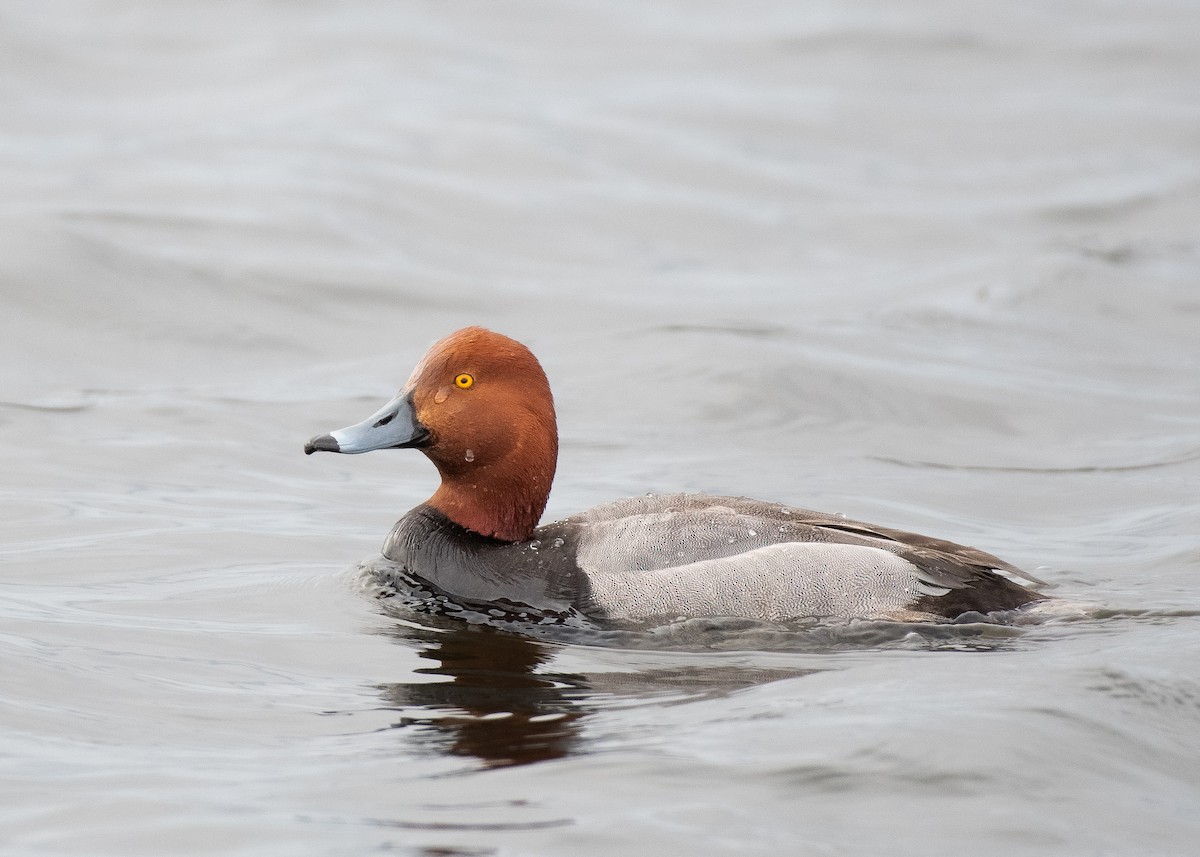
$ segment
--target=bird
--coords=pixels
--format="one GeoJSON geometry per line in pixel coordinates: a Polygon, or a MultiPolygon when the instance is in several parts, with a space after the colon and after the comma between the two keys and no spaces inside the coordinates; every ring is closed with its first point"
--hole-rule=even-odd
{"type": "Polygon", "coordinates": [[[945,540],[764,500],[690,493],[642,494],[605,503],[558,521],[540,524],[557,470],[558,434],[552,390],[541,365],[530,349],[513,338],[476,325],[453,332],[431,346],[398,394],[365,421],[309,439],[304,451],[356,454],[383,449],[417,449],[433,462],[441,480],[434,493],[395,523],[380,552],[400,573],[452,603],[506,616],[581,617],[601,627],[705,617],[728,617],[768,621],[876,619],[921,622],[1013,610],[1048,599],[1032,587],[1043,582],[991,553],[945,540]]]}

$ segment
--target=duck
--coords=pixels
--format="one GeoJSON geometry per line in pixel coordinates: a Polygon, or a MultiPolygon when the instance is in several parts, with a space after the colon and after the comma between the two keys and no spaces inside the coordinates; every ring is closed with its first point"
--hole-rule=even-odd
{"type": "Polygon", "coordinates": [[[964,616],[1014,610],[1048,599],[1034,588],[1040,580],[992,554],[953,542],[778,503],[739,497],[686,493],[638,495],[605,503],[561,520],[540,524],[557,470],[559,441],[552,389],[543,368],[529,348],[512,338],[474,325],[449,334],[430,347],[398,394],[364,421],[308,439],[303,451],[359,454],[382,449],[417,449],[434,464],[441,480],[432,495],[400,518],[385,539],[381,555],[404,580],[421,585],[442,601],[503,616],[581,617],[601,627],[721,617],[772,622],[874,619],[912,622],[954,620],[964,616]]]}

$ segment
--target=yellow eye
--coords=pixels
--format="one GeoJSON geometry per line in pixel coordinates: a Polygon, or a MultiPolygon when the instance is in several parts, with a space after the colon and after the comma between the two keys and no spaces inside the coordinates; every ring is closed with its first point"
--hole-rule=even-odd
{"type": "Polygon", "coordinates": [[[465,373],[460,373],[455,379],[455,385],[461,389],[469,389],[473,384],[473,379],[472,375],[465,373]]]}

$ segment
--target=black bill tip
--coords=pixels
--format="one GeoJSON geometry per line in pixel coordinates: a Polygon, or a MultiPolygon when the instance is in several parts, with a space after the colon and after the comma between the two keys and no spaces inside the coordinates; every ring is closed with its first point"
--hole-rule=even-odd
{"type": "Polygon", "coordinates": [[[304,450],[306,456],[318,451],[341,452],[338,441],[329,434],[314,437],[305,443],[304,450]]]}

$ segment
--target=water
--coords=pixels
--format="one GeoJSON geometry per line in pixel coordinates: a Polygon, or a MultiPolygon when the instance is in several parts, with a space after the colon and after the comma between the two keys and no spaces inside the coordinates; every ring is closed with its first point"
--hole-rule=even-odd
{"type": "Polygon", "coordinates": [[[200,3],[8,2],[0,12],[0,447],[0,677],[0,841],[4,855],[588,854],[1193,854],[1200,831],[1200,489],[1199,7],[1195,3],[853,4],[200,3]],[[430,341],[471,322],[526,340],[543,359],[556,393],[564,446],[550,517],[640,491],[701,490],[766,498],[967,541],[1036,571],[1066,603],[1036,621],[913,628],[878,623],[836,628],[685,622],[641,634],[510,634],[414,614],[372,597],[355,573],[399,514],[433,490],[433,468],[414,452],[305,458],[306,437],[363,418],[395,391],[430,341]]]}

